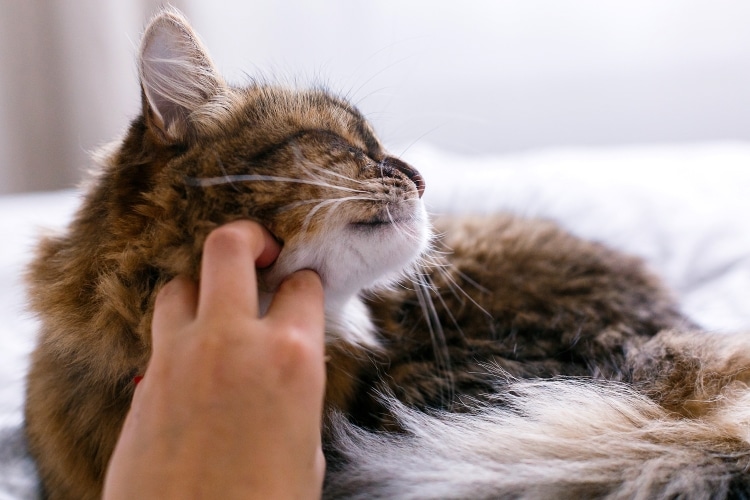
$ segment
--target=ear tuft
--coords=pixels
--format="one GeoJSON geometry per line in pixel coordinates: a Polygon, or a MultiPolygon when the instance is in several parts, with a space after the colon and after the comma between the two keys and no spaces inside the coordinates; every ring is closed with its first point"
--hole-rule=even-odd
{"type": "Polygon", "coordinates": [[[200,108],[210,102],[214,102],[227,92],[226,84],[219,75],[201,42],[184,17],[175,9],[167,9],[158,14],[147,27],[141,42],[139,65],[141,84],[145,98],[144,113],[151,118],[151,123],[165,139],[171,142],[183,139],[192,125],[191,116],[200,108]]]}

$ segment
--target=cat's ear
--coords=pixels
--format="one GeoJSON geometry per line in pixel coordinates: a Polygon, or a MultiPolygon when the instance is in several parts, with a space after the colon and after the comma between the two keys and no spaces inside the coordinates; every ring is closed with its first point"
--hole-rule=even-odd
{"type": "Polygon", "coordinates": [[[142,39],[139,62],[140,78],[143,96],[143,111],[149,125],[167,142],[182,142],[193,130],[209,124],[217,111],[226,110],[225,101],[228,96],[228,88],[214,66],[198,37],[183,16],[174,9],[168,9],[157,15],[148,26],[142,39]]]}

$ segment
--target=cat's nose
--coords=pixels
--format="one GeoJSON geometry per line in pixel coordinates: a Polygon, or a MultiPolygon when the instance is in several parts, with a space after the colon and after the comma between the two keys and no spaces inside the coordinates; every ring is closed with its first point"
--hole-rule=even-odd
{"type": "Polygon", "coordinates": [[[417,170],[406,163],[394,157],[387,157],[383,162],[385,166],[395,169],[403,174],[414,183],[417,189],[419,198],[421,198],[425,189],[425,182],[422,176],[417,170]]]}

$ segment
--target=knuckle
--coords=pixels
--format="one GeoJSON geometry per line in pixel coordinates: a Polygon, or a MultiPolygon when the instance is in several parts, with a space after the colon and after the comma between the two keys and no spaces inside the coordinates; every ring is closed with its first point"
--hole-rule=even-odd
{"type": "Polygon", "coordinates": [[[214,229],[208,236],[206,240],[206,245],[224,248],[229,248],[238,247],[246,244],[251,238],[247,230],[242,227],[235,224],[227,224],[214,229]]]}
{"type": "Polygon", "coordinates": [[[287,328],[285,332],[281,335],[276,335],[275,355],[276,363],[284,370],[297,369],[310,364],[316,362],[317,358],[322,357],[321,348],[310,341],[309,335],[303,329],[297,328],[287,328]]]}

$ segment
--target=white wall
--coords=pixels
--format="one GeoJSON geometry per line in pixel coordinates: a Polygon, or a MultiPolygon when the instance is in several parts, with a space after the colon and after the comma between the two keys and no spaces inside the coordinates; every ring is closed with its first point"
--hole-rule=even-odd
{"type": "Polygon", "coordinates": [[[159,2],[150,0],[0,0],[0,193],[67,187],[75,184],[89,165],[89,153],[99,145],[111,139],[122,130],[137,111],[138,86],[133,55],[145,19],[159,2]]]}
{"type": "MultiPolygon", "coordinates": [[[[222,70],[235,82],[245,79],[243,71],[325,82],[332,88],[352,96],[396,152],[417,140],[463,153],[486,153],[567,146],[750,139],[750,2],[737,0],[500,0],[445,2],[422,0],[360,0],[280,1],[185,0],[172,2],[189,16],[222,70]]],[[[56,187],[74,182],[85,162],[85,151],[113,137],[137,110],[138,97],[133,58],[139,30],[156,1],[80,0],[50,0],[43,9],[21,0],[0,0],[3,55],[0,89],[3,105],[0,111],[0,192],[56,187]],[[57,174],[44,173],[51,165],[57,174]]]]}

